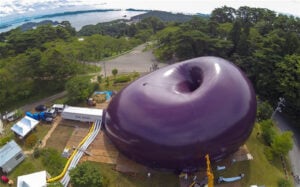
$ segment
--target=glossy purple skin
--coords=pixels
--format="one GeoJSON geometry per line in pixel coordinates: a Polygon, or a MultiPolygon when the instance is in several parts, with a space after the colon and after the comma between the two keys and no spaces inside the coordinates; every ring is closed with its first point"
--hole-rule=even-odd
{"type": "Polygon", "coordinates": [[[211,161],[217,161],[236,151],[247,139],[252,131],[256,114],[256,98],[251,84],[244,74],[233,64],[223,59],[215,57],[200,57],[165,67],[140,78],[125,88],[114,97],[108,107],[105,119],[105,131],[109,138],[123,154],[136,161],[153,168],[161,168],[175,170],[192,170],[205,165],[204,155],[209,153],[211,161]]]}

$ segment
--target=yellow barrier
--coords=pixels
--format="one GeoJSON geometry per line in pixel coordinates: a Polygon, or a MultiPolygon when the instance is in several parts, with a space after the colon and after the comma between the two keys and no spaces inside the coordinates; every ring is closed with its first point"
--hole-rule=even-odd
{"type": "MultiPolygon", "coordinates": [[[[46,181],[49,183],[54,182],[60,179],[64,176],[67,171],[68,167],[69,167],[70,163],[78,151],[76,148],[73,153],[69,159],[68,160],[63,170],[58,176],[51,178],[46,181]]],[[[84,143],[94,130],[95,126],[94,122],[92,126],[89,131],[89,132],[85,138],[79,143],[78,147],[82,146],[83,142],[84,143]]]]}

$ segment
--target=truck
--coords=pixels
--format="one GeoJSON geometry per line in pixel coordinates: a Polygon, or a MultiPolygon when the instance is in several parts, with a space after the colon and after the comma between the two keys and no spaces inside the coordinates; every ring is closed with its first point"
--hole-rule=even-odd
{"type": "Polygon", "coordinates": [[[34,119],[39,120],[37,121],[43,120],[41,121],[51,122],[53,121],[53,117],[52,116],[48,116],[50,115],[45,113],[47,112],[35,112],[37,113],[26,112],[25,115],[34,119]]]}

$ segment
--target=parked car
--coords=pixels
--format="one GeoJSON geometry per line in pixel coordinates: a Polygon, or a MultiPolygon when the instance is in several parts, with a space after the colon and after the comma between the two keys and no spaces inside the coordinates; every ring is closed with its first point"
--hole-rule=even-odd
{"type": "Polygon", "coordinates": [[[39,105],[35,107],[35,110],[40,112],[48,110],[46,109],[48,108],[44,105],[39,105]]]}

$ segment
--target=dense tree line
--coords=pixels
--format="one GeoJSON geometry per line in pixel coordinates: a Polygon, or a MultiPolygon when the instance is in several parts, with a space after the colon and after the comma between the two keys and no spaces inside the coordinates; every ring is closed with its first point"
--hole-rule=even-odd
{"type": "Polygon", "coordinates": [[[19,28],[0,34],[0,112],[4,112],[12,104],[39,94],[44,94],[56,92],[65,88],[65,83],[71,78],[77,75],[98,70],[96,68],[86,64],[87,61],[98,61],[104,58],[119,54],[130,49],[143,41],[122,37],[116,38],[109,36],[104,36],[98,34],[86,37],[78,38],[75,31],[68,22],[63,22],[59,25],[54,26],[50,25],[43,25],[31,30],[23,31],[19,28]]]}
{"type": "Polygon", "coordinates": [[[187,59],[200,56],[210,55],[219,56],[232,61],[245,71],[255,87],[256,92],[262,100],[267,100],[275,107],[279,97],[284,97],[287,102],[284,110],[286,113],[296,117],[300,115],[300,18],[279,14],[268,9],[244,7],[237,9],[226,7],[214,9],[209,19],[205,19],[196,17],[187,22],[167,27],[157,33],[157,43],[155,51],[156,56],[163,61],[169,61],[169,62],[187,59]]]}

